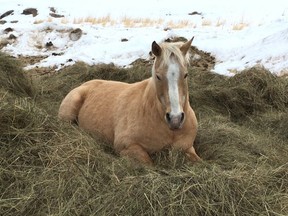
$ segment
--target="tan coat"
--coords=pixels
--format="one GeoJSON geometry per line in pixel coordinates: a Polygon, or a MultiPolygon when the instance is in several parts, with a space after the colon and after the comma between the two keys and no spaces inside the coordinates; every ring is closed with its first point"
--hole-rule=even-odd
{"type": "Polygon", "coordinates": [[[196,161],[200,160],[193,147],[193,143],[197,132],[197,121],[194,112],[190,106],[188,96],[188,90],[186,93],[186,99],[184,103],[183,110],[185,114],[185,120],[181,129],[173,130],[169,128],[165,119],[165,109],[157,96],[155,78],[151,78],[132,84],[113,81],[95,80],[89,81],[74,89],[65,97],[60,106],[59,113],[59,117],[64,120],[70,121],[77,120],[80,127],[94,134],[99,134],[103,136],[114,145],[114,149],[121,155],[129,156],[141,162],[148,164],[152,163],[149,153],[157,152],[169,146],[184,151],[192,161],[196,161]]]}

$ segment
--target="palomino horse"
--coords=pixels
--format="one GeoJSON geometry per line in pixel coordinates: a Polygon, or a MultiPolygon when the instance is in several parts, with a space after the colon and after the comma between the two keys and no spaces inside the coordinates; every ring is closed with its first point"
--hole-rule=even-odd
{"type": "Polygon", "coordinates": [[[96,134],[100,134],[113,143],[115,150],[121,155],[130,157],[146,164],[153,164],[149,154],[157,151],[169,146],[184,151],[191,161],[196,161],[201,160],[195,151],[193,144],[197,130],[197,120],[194,113],[189,103],[189,99],[187,77],[187,67],[189,63],[189,51],[193,38],[190,41],[174,43],[163,43],[159,45],[154,41],[152,44],[152,53],[156,56],[152,70],[152,77],[143,81],[131,84],[121,82],[100,80],[91,80],[74,89],[65,97],[60,106],[59,113],[60,119],[71,121],[78,121],[79,126],[88,131],[96,134]]]}

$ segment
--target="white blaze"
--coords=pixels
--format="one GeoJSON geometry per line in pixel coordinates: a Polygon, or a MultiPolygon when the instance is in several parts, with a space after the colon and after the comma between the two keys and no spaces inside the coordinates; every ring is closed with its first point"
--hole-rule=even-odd
{"type": "Polygon", "coordinates": [[[180,103],[179,98],[178,81],[180,73],[178,64],[174,63],[170,64],[172,65],[169,65],[167,73],[168,85],[168,92],[171,108],[171,114],[173,115],[177,115],[181,113],[180,103]]]}

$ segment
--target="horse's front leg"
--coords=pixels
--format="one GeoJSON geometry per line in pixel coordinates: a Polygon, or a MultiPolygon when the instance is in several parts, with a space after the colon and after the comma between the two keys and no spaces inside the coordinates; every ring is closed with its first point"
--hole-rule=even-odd
{"type": "Polygon", "coordinates": [[[189,160],[193,162],[198,162],[203,160],[197,155],[197,154],[193,146],[189,148],[185,151],[185,153],[189,159],[189,160]]]}
{"type": "MultiPolygon", "coordinates": [[[[197,154],[193,146],[194,145],[190,143],[188,139],[184,140],[180,140],[173,145],[174,148],[179,150],[186,154],[186,155],[191,162],[198,162],[203,160],[197,155],[197,154]]],[[[189,139],[191,139],[190,137],[189,139]]]]}
{"type": "Polygon", "coordinates": [[[153,165],[153,162],[149,155],[143,148],[143,147],[137,144],[132,144],[134,145],[130,145],[124,149],[120,151],[120,155],[122,156],[126,156],[130,158],[134,159],[140,162],[150,166],[153,165]]]}

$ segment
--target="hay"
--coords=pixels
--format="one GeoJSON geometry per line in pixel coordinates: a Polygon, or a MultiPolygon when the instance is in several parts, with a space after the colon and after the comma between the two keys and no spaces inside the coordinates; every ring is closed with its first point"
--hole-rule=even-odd
{"type": "Polygon", "coordinates": [[[273,109],[280,110],[287,110],[288,104],[288,83],[287,79],[277,77],[266,70],[261,68],[253,68],[238,74],[231,78],[223,77],[213,74],[205,72],[199,76],[199,74],[191,72],[193,77],[191,81],[190,92],[191,103],[198,107],[206,106],[211,107],[216,111],[230,116],[232,121],[244,120],[252,115],[273,109]]]}
{"type": "Polygon", "coordinates": [[[1,76],[0,83],[0,87],[15,94],[19,96],[32,96],[35,94],[33,85],[32,83],[21,68],[21,64],[17,61],[11,57],[9,57],[4,54],[0,52],[0,72],[1,76]]]}
{"type": "Polygon", "coordinates": [[[101,78],[132,82],[150,76],[150,66],[140,65],[127,69],[119,69],[112,65],[100,65],[92,67],[80,63],[65,69],[58,74],[42,77],[33,83],[24,75],[19,64],[7,56],[1,56],[0,67],[1,84],[0,95],[1,100],[0,109],[0,209],[1,215],[208,215],[288,215],[288,158],[287,79],[274,76],[264,69],[251,69],[231,78],[227,78],[195,68],[189,68],[190,98],[199,120],[199,131],[196,141],[196,149],[205,162],[194,165],[190,164],[181,153],[169,150],[152,155],[156,167],[150,168],[135,164],[128,160],[115,155],[110,145],[99,138],[93,138],[77,127],[58,121],[55,114],[64,95],[74,87],[85,81],[95,78],[101,78]],[[13,81],[6,85],[8,74],[15,73],[13,81]]]}

